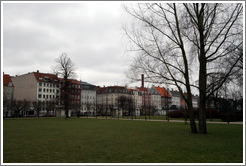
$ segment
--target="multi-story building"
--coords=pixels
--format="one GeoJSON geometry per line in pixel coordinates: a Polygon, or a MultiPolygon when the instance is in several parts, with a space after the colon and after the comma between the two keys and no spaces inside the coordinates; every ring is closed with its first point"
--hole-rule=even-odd
{"type": "Polygon", "coordinates": [[[96,98],[97,94],[96,93],[97,87],[94,85],[90,84],[86,82],[80,81],[81,87],[82,88],[81,93],[81,111],[83,115],[87,114],[89,115],[93,115],[95,114],[96,104],[96,98]]]}
{"type": "Polygon", "coordinates": [[[129,93],[129,95],[132,99],[134,101],[134,105],[136,116],[140,116],[140,111],[142,108],[142,94],[138,89],[130,88],[132,89],[128,89],[129,93]]]}
{"type": "Polygon", "coordinates": [[[99,108],[99,111],[104,112],[108,112],[103,114],[110,114],[109,112],[111,111],[111,114],[117,115],[121,116],[123,113],[121,109],[120,108],[120,101],[119,101],[121,96],[129,97],[129,91],[123,86],[111,86],[107,87],[99,87],[97,90],[97,106],[102,108],[99,108]]]}
{"type": "Polygon", "coordinates": [[[141,87],[137,89],[141,92],[142,96],[142,108],[140,112],[140,115],[144,115],[147,114],[148,111],[147,110],[151,105],[152,104],[151,101],[151,94],[148,90],[148,89],[144,87],[141,87]]]}
{"type": "MultiPolygon", "coordinates": [[[[82,90],[80,82],[74,79],[68,79],[68,89],[69,95],[68,93],[69,98],[68,96],[70,107],[71,107],[76,104],[80,104],[81,102],[81,90],[82,90]]],[[[61,94],[60,98],[61,98],[60,100],[62,105],[64,104],[65,88],[65,80],[63,78],[59,78],[59,79],[61,83],[60,90],[61,90],[61,94]]]]}
{"type": "Polygon", "coordinates": [[[3,72],[3,116],[6,117],[11,116],[11,112],[10,108],[11,102],[13,99],[14,86],[12,82],[11,76],[7,74],[4,74],[3,72]]]}
{"type": "Polygon", "coordinates": [[[177,91],[172,91],[174,90],[170,91],[171,97],[172,97],[171,100],[171,106],[169,108],[172,106],[180,107],[181,105],[180,101],[181,99],[180,100],[181,97],[179,92],[177,91]]]}
{"type": "Polygon", "coordinates": [[[14,100],[19,101],[26,101],[30,103],[30,109],[23,112],[22,111],[23,116],[38,115],[44,115],[46,111],[44,107],[38,113],[34,111],[35,103],[42,103],[42,105],[46,105],[46,103],[51,101],[56,102],[58,102],[60,97],[60,82],[57,76],[58,75],[46,73],[41,73],[39,71],[12,77],[13,84],[15,85],[14,95],[13,96],[14,100]]]}
{"type": "Polygon", "coordinates": [[[14,99],[20,101],[26,100],[30,102],[41,101],[48,101],[55,100],[59,99],[60,95],[60,83],[58,78],[57,75],[45,73],[41,73],[39,71],[17,76],[13,77],[12,80],[15,87],[14,95],[14,99]]]}
{"type": "Polygon", "coordinates": [[[169,107],[171,106],[171,100],[172,98],[168,91],[169,90],[167,90],[163,87],[155,87],[155,88],[161,95],[161,106],[162,110],[166,110],[170,108],[169,107]]]}
{"type": "Polygon", "coordinates": [[[151,107],[152,105],[155,109],[160,110],[161,110],[161,95],[153,86],[152,88],[148,88],[148,90],[151,95],[151,107]]]}

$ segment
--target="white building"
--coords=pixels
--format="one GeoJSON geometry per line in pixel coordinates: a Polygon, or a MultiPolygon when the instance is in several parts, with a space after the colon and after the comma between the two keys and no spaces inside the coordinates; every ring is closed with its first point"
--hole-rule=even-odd
{"type": "Polygon", "coordinates": [[[134,105],[135,109],[135,112],[136,116],[140,116],[140,111],[142,108],[142,95],[141,90],[140,92],[137,88],[135,89],[131,88],[133,89],[128,89],[129,92],[129,96],[131,96],[134,102],[135,106],[134,105]]]}
{"type": "Polygon", "coordinates": [[[171,97],[172,97],[171,100],[171,106],[174,105],[180,107],[181,106],[180,99],[180,93],[177,91],[170,91],[171,97]]]}
{"type": "Polygon", "coordinates": [[[81,80],[80,84],[81,83],[82,90],[81,91],[81,110],[82,114],[87,115],[85,114],[92,115],[95,113],[96,105],[96,99],[97,101],[96,95],[97,97],[96,90],[96,86],[88,83],[86,82],[82,82],[81,80]]]}
{"type": "Polygon", "coordinates": [[[152,88],[148,88],[149,93],[150,91],[151,97],[151,105],[155,107],[157,110],[161,110],[161,95],[153,86],[152,88]]]}

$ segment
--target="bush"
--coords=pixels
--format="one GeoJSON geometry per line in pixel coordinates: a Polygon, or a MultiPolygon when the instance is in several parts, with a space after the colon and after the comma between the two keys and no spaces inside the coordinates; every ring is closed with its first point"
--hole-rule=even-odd
{"type": "Polygon", "coordinates": [[[220,116],[221,120],[230,123],[228,122],[239,121],[243,121],[243,112],[238,112],[238,111],[236,112],[224,112],[220,113],[220,116]]]}
{"type": "Polygon", "coordinates": [[[184,112],[186,111],[182,110],[173,110],[175,111],[170,111],[168,114],[169,117],[172,118],[183,118],[184,116],[184,112]]]}

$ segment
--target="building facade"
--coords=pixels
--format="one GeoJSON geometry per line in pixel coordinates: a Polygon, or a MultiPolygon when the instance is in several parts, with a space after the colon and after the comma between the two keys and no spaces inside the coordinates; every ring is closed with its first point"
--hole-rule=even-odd
{"type": "Polygon", "coordinates": [[[180,97],[181,99],[180,94],[178,91],[170,91],[171,99],[171,106],[169,108],[173,106],[181,107],[181,106],[180,99],[181,101],[180,97]]]}
{"type": "Polygon", "coordinates": [[[161,95],[153,86],[152,88],[148,88],[148,90],[151,96],[151,107],[152,105],[155,109],[160,110],[161,110],[161,95]]]}
{"type": "Polygon", "coordinates": [[[94,85],[90,84],[86,82],[80,81],[81,89],[82,87],[81,94],[81,111],[82,115],[93,115],[95,114],[96,106],[96,101],[97,97],[96,99],[97,94],[96,93],[97,87],[94,85]]]}
{"type": "Polygon", "coordinates": [[[39,102],[55,100],[59,99],[60,95],[60,84],[59,80],[57,76],[53,74],[44,73],[40,73],[39,71],[35,72],[17,76],[12,78],[13,83],[15,86],[14,96],[13,98],[18,101],[21,101],[26,100],[30,102],[31,102],[41,101],[39,102]]]}
{"type": "Polygon", "coordinates": [[[163,87],[155,87],[155,88],[161,95],[161,106],[162,110],[166,110],[170,108],[172,100],[172,96],[170,94],[168,90],[163,87]]]}

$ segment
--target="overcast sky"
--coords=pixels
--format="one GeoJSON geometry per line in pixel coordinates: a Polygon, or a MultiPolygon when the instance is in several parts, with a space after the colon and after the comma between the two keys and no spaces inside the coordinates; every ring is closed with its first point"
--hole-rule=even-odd
{"type": "Polygon", "coordinates": [[[76,68],[77,78],[90,83],[101,86],[106,85],[125,85],[126,81],[124,72],[127,68],[130,59],[125,53],[125,45],[124,34],[122,27],[125,20],[121,3],[111,2],[78,2],[76,3],[4,3],[3,6],[3,70],[6,74],[15,75],[19,75],[38,70],[45,73],[52,73],[52,67],[56,65],[55,61],[64,51],[69,56],[74,63],[76,68]]]}

